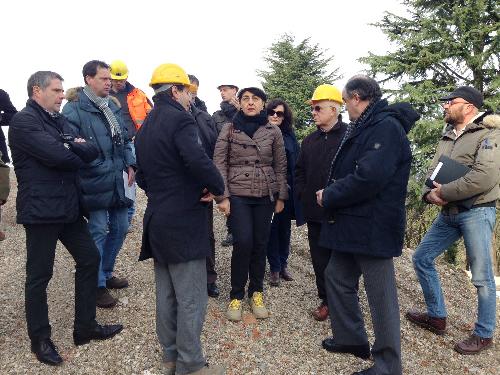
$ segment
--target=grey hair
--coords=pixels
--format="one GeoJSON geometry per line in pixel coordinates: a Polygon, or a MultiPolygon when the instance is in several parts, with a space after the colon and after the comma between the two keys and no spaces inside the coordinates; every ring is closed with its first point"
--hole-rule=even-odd
{"type": "Polygon", "coordinates": [[[57,79],[61,81],[65,81],[60,74],[50,71],[38,71],[32,74],[28,80],[27,87],[28,97],[32,99],[33,93],[33,87],[38,87],[42,89],[42,90],[49,86],[50,82],[54,79],[57,79]]]}
{"type": "Polygon", "coordinates": [[[351,77],[346,84],[344,89],[349,99],[355,94],[357,94],[361,100],[373,102],[378,100],[382,98],[382,93],[379,84],[372,78],[365,75],[356,75],[351,77]]]}
{"type": "Polygon", "coordinates": [[[335,101],[331,101],[331,105],[336,109],[336,113],[339,114],[340,114],[342,106],[341,104],[335,101]]]}

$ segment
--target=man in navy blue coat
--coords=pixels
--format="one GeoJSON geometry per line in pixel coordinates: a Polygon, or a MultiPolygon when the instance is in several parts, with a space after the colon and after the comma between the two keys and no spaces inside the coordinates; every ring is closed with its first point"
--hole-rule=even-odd
{"type": "Polygon", "coordinates": [[[354,76],[347,83],[342,94],[350,121],[338,151],[332,161],[326,188],[317,192],[318,203],[324,207],[327,213],[327,220],[323,223],[320,236],[320,245],[332,250],[330,260],[325,272],[325,279],[333,336],[323,341],[323,347],[330,352],[346,352],[365,359],[370,358],[370,348],[358,299],[358,282],[362,274],[372,317],[375,339],[371,352],[375,363],[373,367],[354,374],[398,375],[402,374],[400,339],[400,323],[393,257],[401,255],[405,228],[405,202],[411,162],[410,145],[406,135],[419,116],[407,103],[389,105],[382,97],[381,90],[376,81],[366,76],[354,76]]]}
{"type": "Polygon", "coordinates": [[[173,64],[162,64],[154,71],[150,85],[155,90],[154,107],[137,133],[135,141],[138,170],[137,183],[146,192],[148,199],[144,220],[142,248],[139,260],[153,258],[156,284],[156,319],[157,333],[163,352],[163,360],[168,374],[220,374],[223,370],[216,367],[206,367],[200,340],[207,304],[207,282],[206,259],[210,252],[207,205],[212,201],[214,196],[224,194],[224,185],[222,177],[199,141],[197,124],[189,111],[191,97],[189,77],[180,66],[173,64]]]}

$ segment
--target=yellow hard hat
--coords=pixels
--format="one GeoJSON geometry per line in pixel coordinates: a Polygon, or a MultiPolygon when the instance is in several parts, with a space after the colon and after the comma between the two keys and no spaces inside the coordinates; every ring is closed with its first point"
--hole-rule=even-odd
{"type": "Polygon", "coordinates": [[[322,84],[316,88],[310,101],[309,100],[309,104],[322,100],[329,100],[337,102],[341,105],[343,103],[341,91],[332,85],[328,84],[322,84]]]}
{"type": "Polygon", "coordinates": [[[176,84],[181,84],[186,86],[190,88],[191,86],[189,78],[185,71],[177,64],[170,63],[166,63],[158,66],[154,71],[149,85],[152,87],[155,84],[161,84],[165,83],[176,84]]]}
{"type": "Polygon", "coordinates": [[[126,64],[121,60],[116,60],[111,63],[110,68],[111,66],[111,79],[118,80],[126,80],[128,77],[128,69],[126,64]]]}

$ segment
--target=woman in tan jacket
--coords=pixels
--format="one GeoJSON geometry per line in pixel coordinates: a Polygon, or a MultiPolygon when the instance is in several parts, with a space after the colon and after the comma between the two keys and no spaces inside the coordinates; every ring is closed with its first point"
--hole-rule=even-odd
{"type": "Polygon", "coordinates": [[[218,207],[226,216],[231,215],[234,242],[231,263],[231,283],[230,302],[226,315],[229,320],[240,321],[242,313],[241,303],[244,297],[246,282],[250,279],[248,290],[249,301],[252,311],[256,318],[263,319],[269,316],[263,301],[263,285],[266,263],[266,249],[273,212],[280,213],[284,207],[284,202],[288,197],[286,177],[286,157],[283,139],[279,128],[268,123],[267,113],[264,108],[267,96],[260,88],[250,87],[241,90],[238,94],[240,109],[233,119],[233,123],[224,125],[217,141],[213,160],[224,178],[225,190],[223,196],[217,197],[218,207]]]}

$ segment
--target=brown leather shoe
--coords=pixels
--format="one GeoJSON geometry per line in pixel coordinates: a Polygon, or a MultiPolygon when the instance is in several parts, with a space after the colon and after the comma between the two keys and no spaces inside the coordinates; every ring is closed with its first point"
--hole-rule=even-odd
{"type": "Polygon", "coordinates": [[[315,320],[320,321],[324,321],[328,318],[329,314],[328,306],[322,303],[321,305],[317,307],[313,312],[312,310],[312,314],[315,320]]]}
{"type": "Polygon", "coordinates": [[[6,239],[6,237],[5,233],[1,230],[0,231],[0,241],[2,241],[6,239]]]}
{"type": "Polygon", "coordinates": [[[271,286],[275,286],[276,287],[280,285],[280,276],[279,272],[271,272],[270,274],[269,283],[271,286]]]}
{"type": "Polygon", "coordinates": [[[112,296],[107,288],[98,288],[96,298],[96,306],[102,308],[110,308],[116,305],[117,301],[117,299],[116,299],[112,296]]]}
{"type": "Polygon", "coordinates": [[[287,268],[284,268],[280,273],[281,278],[282,278],[286,281],[292,281],[294,280],[290,273],[289,272],[287,268]]]}
{"type": "Polygon", "coordinates": [[[483,338],[474,334],[471,335],[471,336],[464,340],[458,343],[454,346],[454,350],[461,354],[468,355],[477,354],[486,349],[490,348],[493,344],[493,338],[483,338]]]}
{"type": "Polygon", "coordinates": [[[409,321],[422,327],[438,335],[443,335],[446,331],[446,318],[429,317],[427,313],[421,313],[413,310],[408,312],[404,315],[409,321]]]}
{"type": "Polygon", "coordinates": [[[106,280],[106,287],[109,289],[120,289],[128,287],[129,284],[127,279],[125,278],[120,278],[113,276],[111,278],[106,280]]]}

